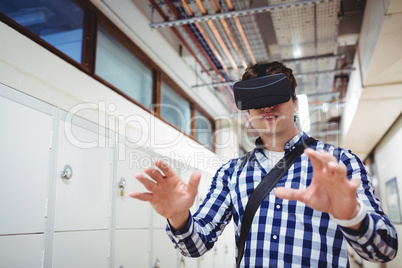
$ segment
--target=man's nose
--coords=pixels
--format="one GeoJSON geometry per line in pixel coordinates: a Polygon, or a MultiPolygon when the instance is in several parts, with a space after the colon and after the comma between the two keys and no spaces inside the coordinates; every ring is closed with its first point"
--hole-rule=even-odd
{"type": "Polygon", "coordinates": [[[269,106],[261,108],[261,110],[265,110],[263,111],[271,109],[275,106],[273,105],[271,106],[269,106]]]}

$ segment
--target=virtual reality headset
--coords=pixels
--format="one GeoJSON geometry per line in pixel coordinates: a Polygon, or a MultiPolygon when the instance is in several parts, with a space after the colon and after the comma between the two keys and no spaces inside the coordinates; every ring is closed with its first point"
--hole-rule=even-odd
{"type": "Polygon", "coordinates": [[[259,65],[258,77],[253,79],[237,82],[233,85],[234,94],[236,105],[240,110],[257,109],[274,106],[275,105],[289,101],[291,96],[291,87],[285,74],[281,73],[269,75],[265,75],[266,65],[259,65]]]}

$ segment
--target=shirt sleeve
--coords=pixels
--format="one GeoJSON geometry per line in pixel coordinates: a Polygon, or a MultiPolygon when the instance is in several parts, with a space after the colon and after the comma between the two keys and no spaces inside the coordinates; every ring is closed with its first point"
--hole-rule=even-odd
{"type": "Polygon", "coordinates": [[[362,223],[360,229],[356,231],[345,227],[340,227],[346,239],[353,249],[364,259],[376,262],[386,262],[391,260],[396,256],[398,247],[398,242],[396,229],[390,221],[388,217],[383,211],[378,200],[374,194],[374,193],[369,176],[363,164],[358,157],[350,152],[344,152],[341,156],[341,160],[347,167],[349,179],[354,178],[358,178],[361,180],[361,184],[358,190],[358,198],[367,206],[367,214],[362,223]]]}
{"type": "Polygon", "coordinates": [[[233,168],[237,161],[232,160],[220,168],[216,173],[212,181],[210,189],[206,197],[196,213],[191,216],[191,212],[187,226],[179,230],[174,230],[168,223],[165,230],[177,249],[181,251],[182,255],[189,257],[199,257],[212,248],[218,237],[223,231],[226,226],[230,221],[232,216],[232,206],[229,193],[228,180],[233,172],[233,168]]]}

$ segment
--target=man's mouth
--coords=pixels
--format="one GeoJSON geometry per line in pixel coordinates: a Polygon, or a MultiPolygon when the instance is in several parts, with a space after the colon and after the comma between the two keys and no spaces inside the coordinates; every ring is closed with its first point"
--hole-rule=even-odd
{"type": "Polygon", "coordinates": [[[271,121],[276,119],[278,117],[275,115],[266,115],[262,116],[262,119],[265,120],[271,121]]]}

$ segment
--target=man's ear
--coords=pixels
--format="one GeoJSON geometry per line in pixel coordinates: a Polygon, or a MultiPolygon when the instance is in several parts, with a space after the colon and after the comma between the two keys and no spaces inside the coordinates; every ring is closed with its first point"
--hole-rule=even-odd
{"type": "Polygon", "coordinates": [[[297,112],[299,110],[299,106],[298,99],[297,96],[293,102],[294,106],[294,112],[297,112]]]}

